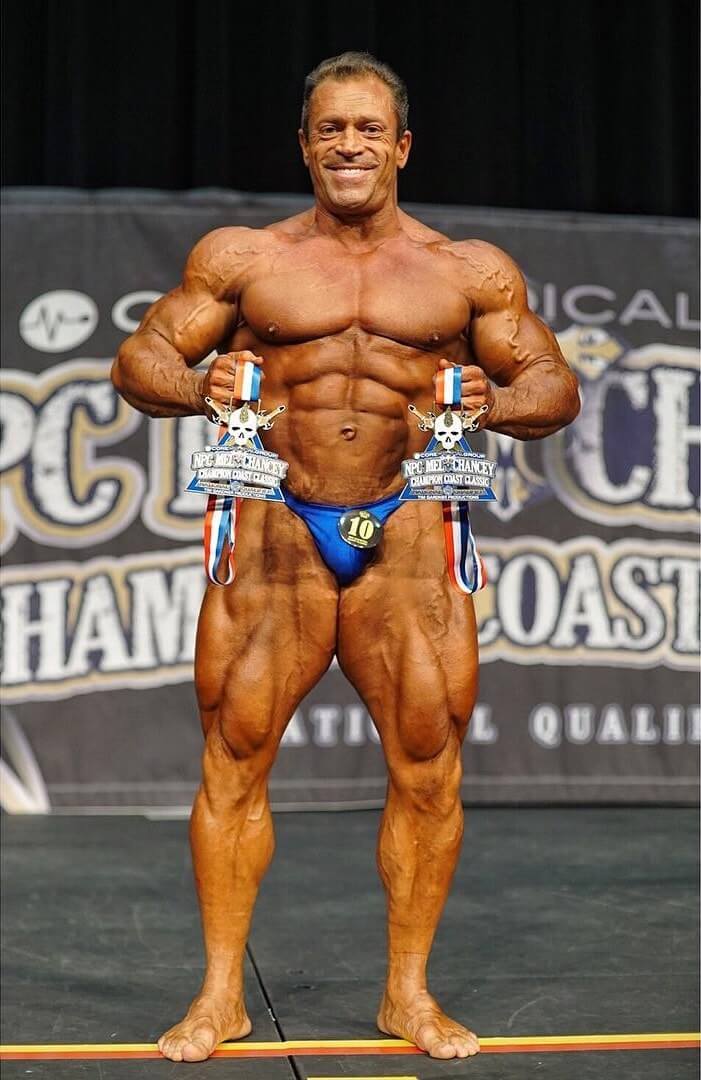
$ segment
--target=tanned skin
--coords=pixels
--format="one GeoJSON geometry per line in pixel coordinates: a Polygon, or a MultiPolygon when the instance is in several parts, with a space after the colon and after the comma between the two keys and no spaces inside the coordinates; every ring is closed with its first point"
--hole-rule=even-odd
{"type": "MultiPolygon", "coordinates": [[[[397,205],[397,175],[409,156],[411,133],[399,135],[391,91],[376,76],[324,80],[311,96],[308,134],[299,132],[316,199],[313,209],[259,231],[231,226],[209,234],[191,251],[182,285],[157,302],[121,349],[113,370],[114,384],[127,401],[152,417],[205,413],[204,397],[229,404],[237,356],[263,364],[263,407],[288,406],[264,442],[289,463],[288,486],[301,499],[349,506],[375,500],[401,489],[400,462],[427,445],[407,407],[432,408],[436,370],[452,363],[463,365],[463,405],[470,413],[487,404],[482,426],[523,440],[544,437],[572,421],[579,410],[577,385],[550,330],[528,309],[523,276],[505,253],[479,240],[453,242],[403,213],[397,205]],[[191,370],[215,348],[219,353],[205,374],[191,370]]],[[[336,657],[369,710],[382,739],[390,779],[379,838],[378,864],[388,904],[388,973],[377,1021],[382,1032],[410,1040],[436,1058],[467,1057],[479,1051],[478,1037],[443,1012],[426,987],[426,964],[462,843],[461,747],[477,692],[478,654],[472,601],[452,587],[447,574],[440,503],[407,502],[389,519],[376,560],[349,587],[341,588],[322,560],[306,525],[285,506],[244,502],[237,539],[237,578],[229,587],[208,587],[199,623],[194,673],[205,738],[203,777],[191,818],[191,843],[206,949],[205,979],[186,1016],[158,1040],[162,1054],[174,1061],[205,1059],[222,1040],[243,1038],[252,1030],[243,999],[243,957],[256,894],[275,847],[266,782],[282,735],[295,709],[336,657]]]]}

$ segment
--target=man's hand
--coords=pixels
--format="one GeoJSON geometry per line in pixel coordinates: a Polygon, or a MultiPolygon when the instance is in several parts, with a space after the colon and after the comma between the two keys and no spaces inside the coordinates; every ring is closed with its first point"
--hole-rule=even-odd
{"type": "MultiPolygon", "coordinates": [[[[490,419],[490,412],[493,408],[495,401],[495,388],[481,368],[475,365],[462,366],[461,389],[461,401],[462,407],[468,417],[474,416],[474,430],[478,430],[485,426],[490,419]],[[486,405],[486,409],[480,416],[475,415],[486,405]]],[[[442,358],[439,362],[439,371],[455,366],[449,361],[442,358]]]]}
{"type": "Polygon", "coordinates": [[[228,408],[232,402],[236,365],[238,361],[251,361],[260,367],[264,361],[262,357],[256,355],[249,350],[243,350],[217,355],[203,377],[200,391],[203,400],[208,397],[217,403],[221,408],[228,408]]]}

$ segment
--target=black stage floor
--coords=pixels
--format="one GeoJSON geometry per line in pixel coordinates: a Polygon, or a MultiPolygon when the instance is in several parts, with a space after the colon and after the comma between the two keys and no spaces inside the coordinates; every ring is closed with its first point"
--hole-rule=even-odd
{"type": "MultiPolygon", "coordinates": [[[[483,1036],[680,1032],[696,1030],[698,1019],[698,813],[687,809],[528,809],[469,809],[463,858],[437,939],[432,964],[432,990],[446,1008],[483,1036]]],[[[201,976],[201,943],[184,822],[135,818],[4,818],[4,921],[3,1043],[150,1043],[182,1014],[201,976]]],[[[256,1041],[379,1039],[374,1018],[384,967],[384,901],[374,864],[377,812],[277,814],[278,849],[257,908],[248,967],[248,1000],[256,1041]]],[[[310,1077],[414,1077],[425,1080],[457,1076],[494,1080],[684,1080],[699,1076],[695,1049],[481,1055],[469,1061],[437,1062],[422,1056],[307,1056],[230,1060],[181,1065],[159,1060],[5,1061],[3,1080],[129,1080],[175,1076],[187,1080],[298,1080],[310,1077]]]]}

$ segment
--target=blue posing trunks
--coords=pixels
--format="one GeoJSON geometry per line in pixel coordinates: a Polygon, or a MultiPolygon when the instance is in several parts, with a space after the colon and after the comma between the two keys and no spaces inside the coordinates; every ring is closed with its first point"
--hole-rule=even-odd
{"type": "Polygon", "coordinates": [[[348,510],[363,509],[371,511],[383,524],[400,505],[400,491],[375,502],[353,507],[311,503],[297,499],[285,488],[284,496],[286,505],[305,522],[325,563],[336,576],[341,585],[348,585],[355,580],[370,562],[374,554],[374,548],[362,549],[354,547],[343,539],[339,532],[338,524],[340,519],[348,510]]]}

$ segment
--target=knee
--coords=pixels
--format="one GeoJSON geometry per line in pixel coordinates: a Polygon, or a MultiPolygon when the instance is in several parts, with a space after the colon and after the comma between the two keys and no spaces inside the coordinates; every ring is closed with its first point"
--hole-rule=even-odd
{"type": "Polygon", "coordinates": [[[432,757],[424,759],[410,759],[403,756],[400,761],[390,765],[390,774],[393,788],[402,799],[409,802],[414,809],[441,818],[448,817],[460,808],[460,791],[462,776],[462,763],[459,742],[454,732],[441,751],[432,757]]]}
{"type": "Polygon", "coordinates": [[[269,726],[262,721],[252,722],[251,717],[239,713],[223,712],[220,708],[207,732],[202,767],[203,790],[207,807],[215,817],[228,817],[246,807],[251,811],[255,804],[265,805],[267,780],[275,758],[277,740],[273,739],[269,726]]]}
{"type": "Polygon", "coordinates": [[[265,758],[274,754],[277,741],[274,737],[272,719],[269,713],[254,707],[242,708],[240,701],[234,709],[225,699],[220,706],[217,715],[217,727],[224,751],[231,758],[236,761],[248,761],[257,757],[265,758]]]}

